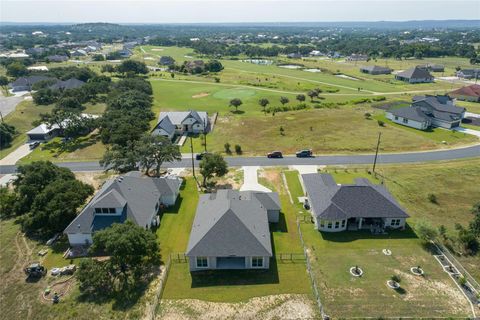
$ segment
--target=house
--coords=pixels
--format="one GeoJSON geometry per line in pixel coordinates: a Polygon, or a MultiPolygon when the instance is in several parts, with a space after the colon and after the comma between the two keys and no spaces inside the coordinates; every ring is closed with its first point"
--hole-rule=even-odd
{"type": "Polygon", "coordinates": [[[50,62],[64,62],[68,60],[68,56],[64,55],[49,55],[51,56],[47,56],[46,59],[47,60],[50,62]]]}
{"type": "Polygon", "coordinates": [[[59,80],[54,84],[49,87],[50,89],[57,90],[67,90],[81,87],[82,86],[86,83],[85,82],[74,78],[71,78],[65,81],[59,80]]]}
{"type": "Polygon", "coordinates": [[[13,82],[9,84],[9,87],[11,87],[13,92],[26,91],[31,91],[34,84],[43,81],[47,80],[51,80],[55,79],[50,77],[44,76],[31,76],[27,77],[21,77],[17,79],[13,82]]]}
{"type": "Polygon", "coordinates": [[[287,54],[287,58],[294,59],[301,59],[302,57],[303,56],[299,53],[289,53],[291,54],[287,54]]]}
{"type": "Polygon", "coordinates": [[[395,79],[409,83],[427,83],[432,82],[434,81],[434,77],[428,72],[428,70],[417,67],[416,67],[400,72],[395,75],[395,79]]]}
{"type": "Polygon", "coordinates": [[[54,125],[50,126],[44,123],[43,123],[38,126],[32,129],[26,133],[29,139],[29,141],[46,141],[51,139],[57,136],[61,133],[60,127],[58,125],[54,125]]]}
{"type": "Polygon", "coordinates": [[[420,65],[416,66],[419,68],[424,69],[431,72],[444,72],[445,67],[444,66],[444,65],[439,64],[435,64],[427,63],[429,64],[420,65]]]}
{"type": "Polygon", "coordinates": [[[411,105],[403,108],[389,109],[386,113],[387,118],[396,123],[422,130],[425,130],[431,127],[440,127],[450,129],[460,126],[461,122],[465,115],[465,108],[455,106],[453,100],[447,96],[428,96],[415,96],[411,105]]]}
{"type": "Polygon", "coordinates": [[[463,79],[479,79],[480,77],[480,69],[463,69],[456,72],[456,76],[463,79]]]}
{"type": "Polygon", "coordinates": [[[190,272],[211,269],[269,269],[270,259],[273,255],[269,227],[269,222],[279,222],[280,202],[277,193],[269,192],[243,191],[227,190],[223,189],[211,194],[205,194],[200,196],[188,244],[186,255],[189,259],[190,272]]]}
{"type": "Polygon", "coordinates": [[[474,84],[472,85],[463,87],[455,90],[449,93],[449,96],[456,99],[465,101],[476,102],[480,102],[480,85],[474,84]]]}
{"type": "Polygon", "coordinates": [[[78,57],[87,56],[87,52],[85,50],[81,49],[76,49],[78,50],[71,51],[70,54],[73,57],[78,57]]]}
{"type": "Polygon", "coordinates": [[[45,53],[46,49],[42,47],[33,47],[31,48],[25,49],[25,53],[31,56],[36,56],[41,55],[45,53]]]}
{"type": "Polygon", "coordinates": [[[346,58],[346,61],[367,61],[369,59],[368,55],[360,54],[352,54],[346,58]]]}
{"type": "Polygon", "coordinates": [[[175,64],[175,60],[172,57],[168,56],[162,56],[159,61],[159,64],[165,66],[170,66],[175,64]]]}
{"type": "Polygon", "coordinates": [[[119,55],[123,58],[128,58],[133,55],[133,54],[132,50],[125,48],[123,49],[118,51],[119,55]]]}
{"type": "Polygon", "coordinates": [[[64,231],[68,238],[71,246],[75,246],[88,245],[92,243],[92,236],[95,232],[106,228],[115,223],[123,223],[128,219],[140,226],[148,229],[159,225],[159,219],[157,215],[162,206],[170,206],[175,204],[182,182],[181,178],[174,176],[156,178],[148,177],[142,177],[139,171],[133,171],[125,175],[108,180],[64,231]]]}
{"type": "Polygon", "coordinates": [[[160,135],[172,139],[175,134],[181,135],[185,133],[191,133],[195,134],[202,133],[206,133],[210,131],[210,121],[206,112],[199,112],[191,110],[192,111],[180,112],[160,112],[158,123],[152,131],[152,135],[160,135]]]}
{"type": "Polygon", "coordinates": [[[379,66],[373,65],[375,66],[364,66],[360,67],[360,71],[363,73],[371,74],[371,75],[390,74],[392,70],[389,68],[379,66]]]}
{"type": "Polygon", "coordinates": [[[316,229],[323,232],[338,232],[348,230],[358,230],[365,229],[380,232],[385,228],[398,229],[404,229],[406,220],[409,216],[401,207],[384,186],[372,184],[368,179],[356,179],[354,184],[338,185],[330,174],[311,173],[302,175],[303,184],[308,203],[310,207],[312,216],[316,229]]]}
{"type": "Polygon", "coordinates": [[[185,67],[188,72],[193,72],[198,73],[202,72],[205,68],[205,62],[202,60],[194,60],[192,61],[188,61],[185,63],[185,67]]]}

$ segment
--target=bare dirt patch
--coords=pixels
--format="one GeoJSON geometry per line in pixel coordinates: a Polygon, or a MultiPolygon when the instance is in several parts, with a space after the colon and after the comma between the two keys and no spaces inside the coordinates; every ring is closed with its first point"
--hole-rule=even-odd
{"type": "Polygon", "coordinates": [[[91,171],[87,172],[76,172],[75,175],[77,179],[83,182],[92,185],[97,191],[105,181],[113,176],[112,174],[107,174],[100,172],[96,172],[91,171]]]}
{"type": "Polygon", "coordinates": [[[197,319],[200,317],[207,319],[234,319],[238,318],[245,319],[259,319],[263,320],[274,319],[306,319],[315,318],[316,314],[315,307],[307,296],[303,295],[284,294],[253,298],[244,303],[226,303],[210,302],[193,299],[175,300],[162,300],[160,307],[160,314],[157,315],[157,319],[170,320],[178,319],[182,320],[197,319]]]}
{"type": "Polygon", "coordinates": [[[156,52],[164,51],[164,49],[162,48],[152,48],[151,51],[158,51],[156,52]]]}
{"type": "Polygon", "coordinates": [[[210,95],[210,93],[206,92],[201,92],[203,93],[196,94],[191,97],[195,99],[206,97],[210,95]]]}

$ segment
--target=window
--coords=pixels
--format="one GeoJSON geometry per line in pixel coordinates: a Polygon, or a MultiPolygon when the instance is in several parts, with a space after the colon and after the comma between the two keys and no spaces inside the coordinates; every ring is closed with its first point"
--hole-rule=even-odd
{"type": "Polygon", "coordinates": [[[402,220],[398,219],[392,219],[391,222],[391,224],[389,225],[394,226],[400,226],[400,221],[402,220]]]}
{"type": "Polygon", "coordinates": [[[197,268],[207,268],[208,266],[208,258],[206,257],[197,257],[196,260],[197,268]]]}
{"type": "Polygon", "coordinates": [[[320,220],[320,227],[322,227],[322,229],[325,225],[325,221],[324,220],[320,220]]]}
{"type": "Polygon", "coordinates": [[[335,229],[339,228],[340,224],[340,221],[336,221],[335,224],[335,229]]]}
{"type": "Polygon", "coordinates": [[[330,229],[332,228],[332,222],[328,222],[327,228],[330,229]]]}
{"type": "Polygon", "coordinates": [[[116,209],[114,208],[109,208],[109,213],[113,214],[116,213],[116,209]]]}
{"type": "Polygon", "coordinates": [[[407,124],[408,123],[408,119],[407,118],[403,118],[403,123],[407,124]]]}
{"type": "Polygon", "coordinates": [[[395,120],[398,120],[399,119],[398,116],[395,116],[395,120]]]}
{"type": "Polygon", "coordinates": [[[255,268],[255,267],[258,268],[263,267],[263,257],[252,257],[252,267],[255,268]]]}
{"type": "Polygon", "coordinates": [[[102,213],[102,209],[100,208],[95,208],[95,213],[102,213]]]}
{"type": "Polygon", "coordinates": [[[107,208],[102,208],[102,213],[107,214],[109,213],[109,209],[107,208]]]}
{"type": "Polygon", "coordinates": [[[342,220],[342,226],[341,224],[342,228],[344,228],[346,224],[346,220],[342,220]]]}

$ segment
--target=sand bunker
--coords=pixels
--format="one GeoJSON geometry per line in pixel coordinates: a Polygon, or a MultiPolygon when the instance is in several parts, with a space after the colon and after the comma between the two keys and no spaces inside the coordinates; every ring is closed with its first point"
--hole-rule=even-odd
{"type": "Polygon", "coordinates": [[[209,93],[205,92],[203,92],[192,96],[192,98],[197,99],[195,98],[200,98],[204,97],[209,96],[209,93]]]}

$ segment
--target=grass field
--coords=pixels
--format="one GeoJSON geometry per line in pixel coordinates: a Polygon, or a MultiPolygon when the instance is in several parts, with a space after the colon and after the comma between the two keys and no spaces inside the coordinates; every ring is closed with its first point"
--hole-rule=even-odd
{"type": "Polygon", "coordinates": [[[40,119],[40,113],[49,113],[54,106],[36,106],[32,101],[23,101],[17,105],[16,109],[5,117],[4,120],[7,123],[14,126],[16,128],[17,134],[12,142],[11,147],[1,150],[0,151],[0,159],[3,158],[11,152],[27,141],[27,137],[25,133],[34,127],[32,124],[33,121],[40,119]]]}
{"type": "MultiPolygon", "coordinates": [[[[242,302],[254,297],[281,294],[305,294],[310,295],[311,291],[310,286],[305,270],[304,261],[283,263],[272,259],[270,271],[264,272],[240,271],[226,271],[214,272],[208,275],[190,275],[187,263],[173,263],[167,281],[163,297],[165,299],[197,299],[216,302],[242,302]]],[[[158,233],[163,255],[172,252],[185,252],[192,222],[195,214],[197,196],[196,188],[192,179],[188,179],[180,203],[171,213],[164,215],[158,233]]],[[[295,214],[283,189],[281,195],[284,223],[270,226],[273,234],[272,241],[275,253],[302,253],[295,224],[295,214]]],[[[273,179],[279,179],[278,175],[273,179]]]]}
{"type": "MultiPolygon", "coordinates": [[[[302,223],[301,228],[313,262],[314,275],[320,288],[323,303],[327,313],[335,318],[344,317],[412,317],[465,316],[469,314],[468,304],[453,282],[444,272],[428,251],[424,249],[420,241],[409,227],[406,231],[391,232],[386,236],[373,236],[367,232],[344,232],[336,234],[321,233],[313,229],[312,223],[302,223]],[[393,275],[400,275],[402,291],[393,291],[386,286],[386,281],[393,275]],[[427,272],[425,278],[419,278],[410,274],[409,267],[419,265],[427,272]],[[356,265],[360,266],[366,274],[360,278],[354,278],[348,273],[349,268],[356,265]],[[392,250],[392,256],[384,256],[381,251],[386,248],[392,250]]],[[[294,199],[303,194],[296,171],[285,172],[291,194],[294,199]]],[[[342,173],[331,171],[338,182],[347,183],[355,177],[367,177],[366,173],[342,173]]],[[[297,208],[301,210],[299,203],[297,208]]]]}
{"type": "MultiPolygon", "coordinates": [[[[19,230],[19,225],[15,224],[13,220],[1,220],[0,225],[0,284],[0,307],[3,319],[24,319],[28,320],[39,319],[117,319],[121,318],[138,319],[142,317],[142,306],[146,297],[141,298],[137,303],[128,305],[111,301],[100,303],[84,301],[80,299],[80,294],[74,282],[68,295],[61,298],[61,303],[54,305],[48,301],[44,301],[40,296],[46,287],[61,280],[48,276],[36,282],[26,282],[23,268],[32,262],[41,260],[37,254],[44,246],[35,241],[23,237],[19,230]]],[[[62,259],[59,253],[52,254],[48,253],[44,262],[47,267],[68,265],[69,261],[62,259]]]]}

